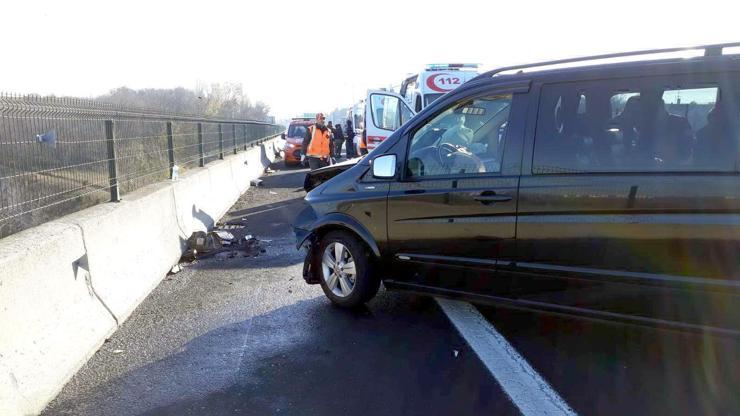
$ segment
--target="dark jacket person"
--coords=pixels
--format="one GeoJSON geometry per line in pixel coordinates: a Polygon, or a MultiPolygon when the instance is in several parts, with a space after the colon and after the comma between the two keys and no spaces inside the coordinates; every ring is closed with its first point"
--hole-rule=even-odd
{"type": "Polygon", "coordinates": [[[346,125],[345,133],[346,137],[347,158],[352,158],[356,157],[354,142],[355,132],[351,120],[347,118],[346,125]]]}
{"type": "Polygon", "coordinates": [[[341,154],[342,145],[344,141],[344,134],[342,128],[341,123],[339,123],[335,126],[334,133],[334,155],[340,158],[341,154]]]}

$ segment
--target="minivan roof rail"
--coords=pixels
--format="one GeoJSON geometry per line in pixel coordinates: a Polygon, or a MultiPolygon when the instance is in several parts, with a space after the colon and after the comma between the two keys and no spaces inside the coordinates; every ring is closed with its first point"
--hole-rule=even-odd
{"type": "Polygon", "coordinates": [[[697,50],[705,50],[704,56],[717,56],[722,55],[723,48],[736,47],[740,47],[740,42],[715,44],[690,47],[680,47],[657,49],[615,53],[563,59],[533,63],[502,67],[482,73],[479,77],[492,76],[505,72],[546,66],[557,65],[580,62],[596,61],[600,60],[625,57],[677,52],[697,50]]]}
{"type": "Polygon", "coordinates": [[[425,67],[427,71],[442,70],[449,70],[470,69],[477,69],[480,65],[476,63],[436,63],[434,64],[429,64],[425,67]]]}

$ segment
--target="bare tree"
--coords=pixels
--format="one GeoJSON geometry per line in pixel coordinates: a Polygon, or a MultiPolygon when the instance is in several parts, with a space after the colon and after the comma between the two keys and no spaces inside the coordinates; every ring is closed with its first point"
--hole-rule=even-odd
{"type": "Polygon", "coordinates": [[[252,103],[244,92],[241,83],[217,83],[207,84],[199,82],[194,90],[182,88],[166,89],[148,89],[136,90],[125,87],[116,88],[107,94],[96,98],[102,101],[128,106],[143,107],[172,112],[214,117],[257,120],[262,121],[266,120],[269,114],[269,106],[262,102],[252,103]]]}

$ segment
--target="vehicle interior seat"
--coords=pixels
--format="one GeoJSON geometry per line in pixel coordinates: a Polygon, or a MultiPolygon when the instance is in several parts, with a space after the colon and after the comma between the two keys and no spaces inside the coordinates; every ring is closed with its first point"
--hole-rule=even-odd
{"type": "Polygon", "coordinates": [[[637,117],[636,129],[638,136],[636,147],[638,159],[656,168],[687,163],[693,151],[694,138],[690,123],[686,117],[671,114],[667,111],[663,97],[663,90],[654,89],[641,91],[639,102],[640,108],[637,117]]]}
{"type": "Polygon", "coordinates": [[[740,139],[740,132],[738,128],[738,119],[739,113],[732,117],[729,110],[719,103],[707,114],[707,124],[696,133],[697,141],[694,154],[694,161],[697,168],[718,169],[732,171],[736,169],[735,162],[738,150],[738,139],[740,139]]]}

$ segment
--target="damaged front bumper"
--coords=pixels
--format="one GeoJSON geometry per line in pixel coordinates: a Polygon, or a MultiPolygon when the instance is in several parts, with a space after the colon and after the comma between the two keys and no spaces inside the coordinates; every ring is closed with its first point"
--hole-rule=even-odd
{"type": "Polygon", "coordinates": [[[316,257],[317,243],[315,234],[311,230],[311,225],[315,222],[317,217],[314,211],[311,207],[307,207],[295,218],[293,227],[296,238],[296,248],[299,250],[305,249],[306,254],[303,267],[303,277],[307,284],[319,284],[319,274],[316,270],[316,257]]]}
{"type": "Polygon", "coordinates": [[[316,284],[320,283],[319,274],[317,270],[318,267],[316,262],[318,245],[315,237],[312,233],[308,238],[305,239],[302,247],[306,248],[306,255],[304,259],[303,270],[303,277],[307,284],[316,284]]]}

